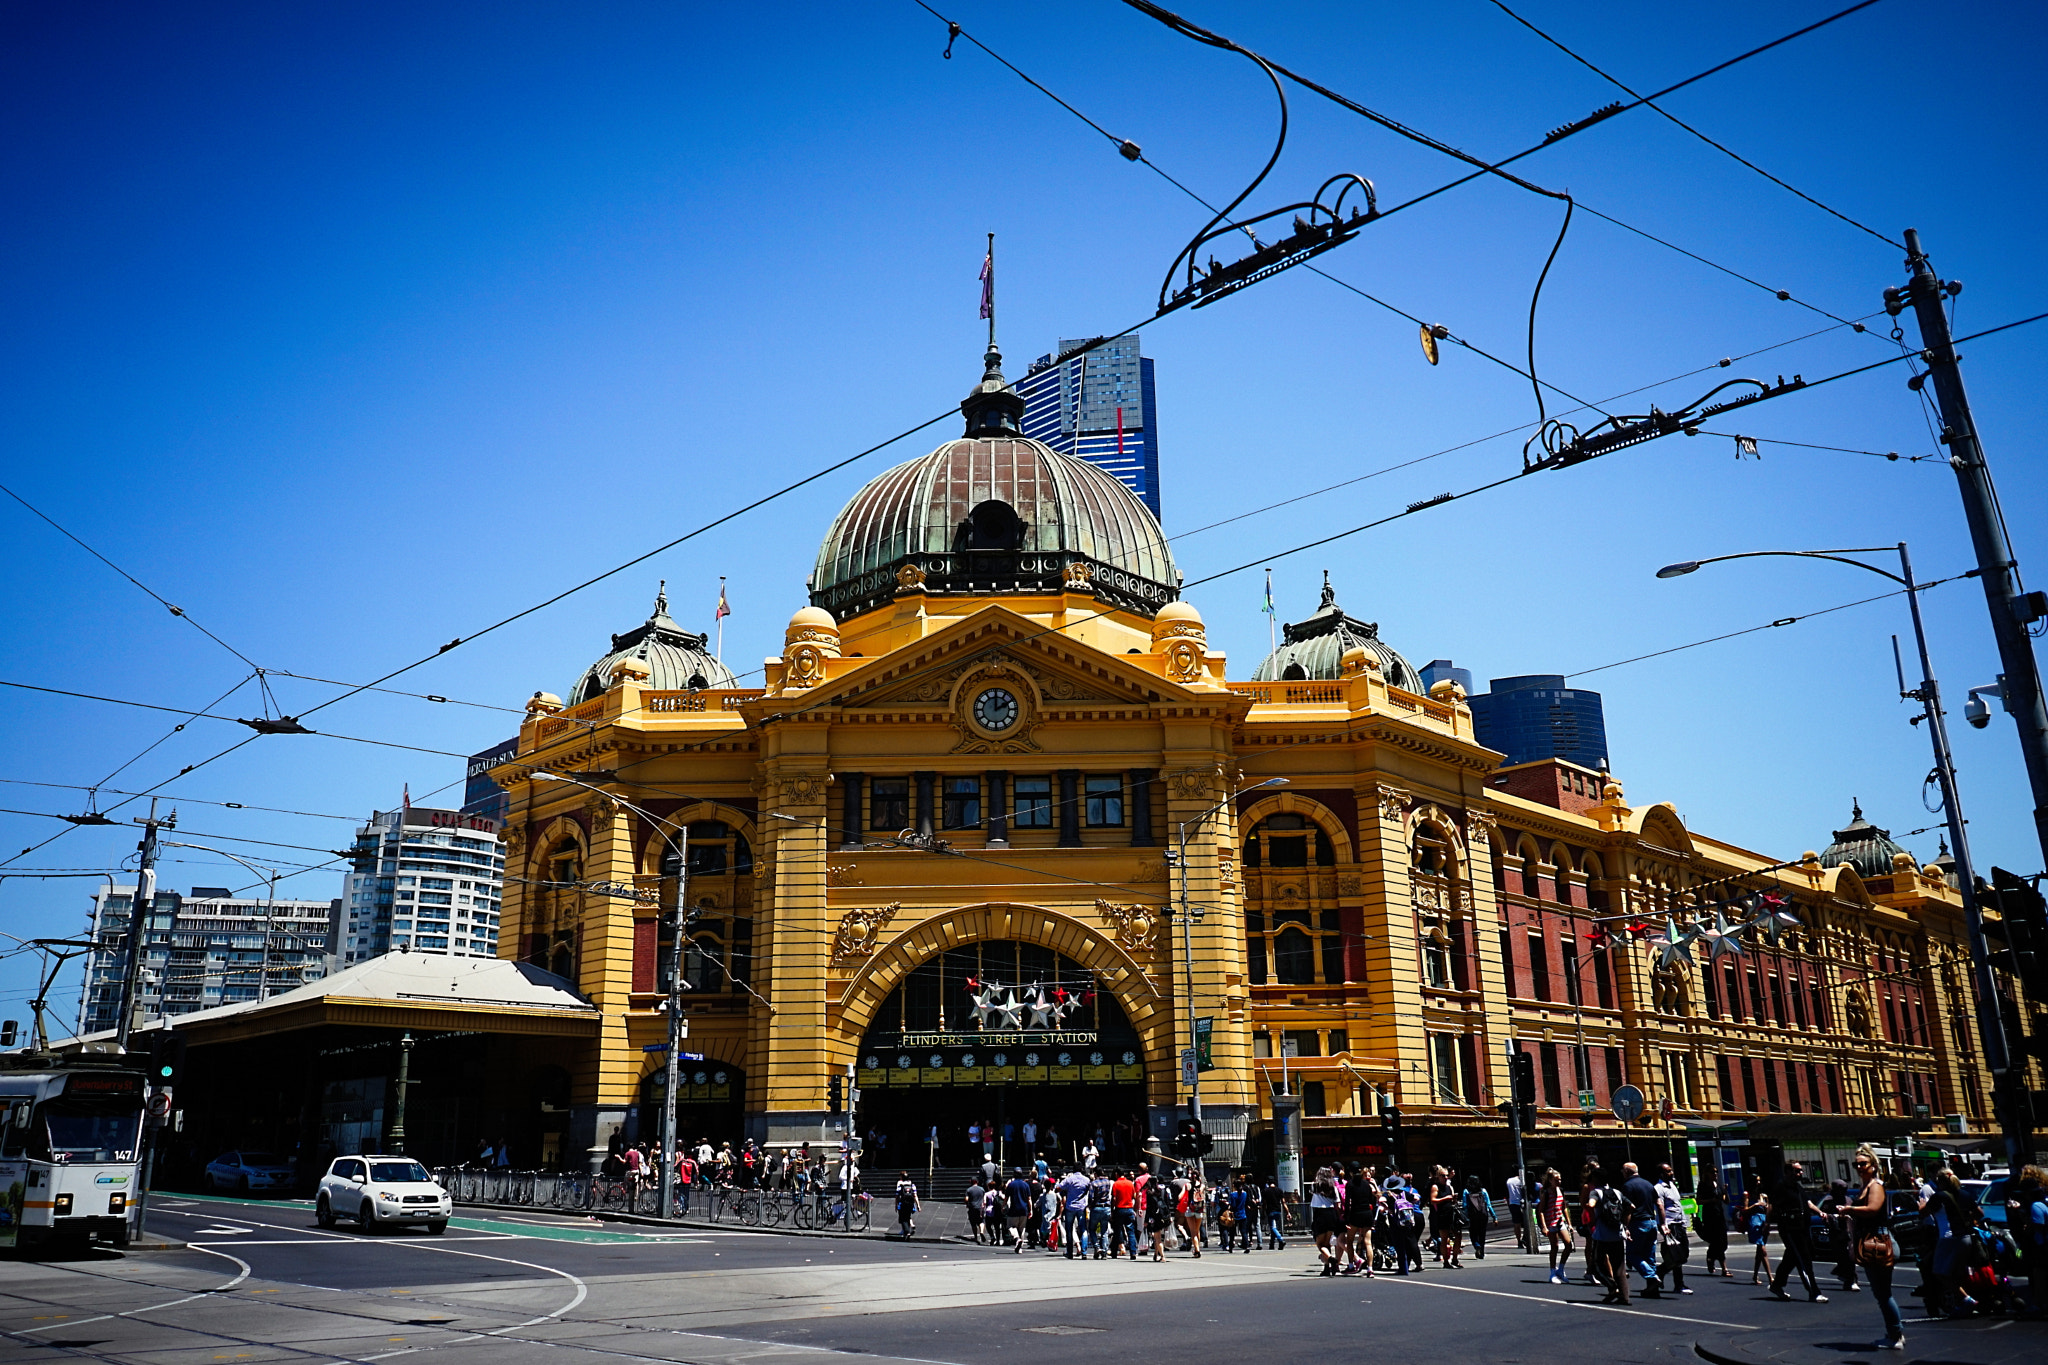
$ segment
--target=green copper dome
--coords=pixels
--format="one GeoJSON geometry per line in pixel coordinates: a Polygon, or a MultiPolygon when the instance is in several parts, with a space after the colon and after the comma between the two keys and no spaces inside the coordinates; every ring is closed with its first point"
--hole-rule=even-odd
{"type": "Polygon", "coordinates": [[[1852,801],[1852,820],[1847,827],[1833,832],[1833,841],[1819,856],[1823,868],[1846,864],[1852,867],[1864,878],[1889,877],[1893,875],[1893,856],[1908,851],[1891,839],[1888,831],[1874,826],[1864,818],[1858,802],[1852,801]]]}
{"type": "Polygon", "coordinates": [[[603,694],[610,687],[612,670],[622,659],[633,658],[643,661],[651,671],[645,685],[657,690],[725,689],[737,686],[734,676],[707,651],[708,637],[687,632],[669,617],[664,583],[658,592],[653,611],[645,623],[631,631],[612,637],[612,651],[591,665],[571,688],[566,705],[574,706],[603,694]]]}
{"type": "Polygon", "coordinates": [[[1338,604],[1326,570],[1319,610],[1305,622],[1284,625],[1284,642],[1260,664],[1253,674],[1253,681],[1330,680],[1340,678],[1342,657],[1355,647],[1364,649],[1377,661],[1388,684],[1419,694],[1427,691],[1420,676],[1405,657],[1377,637],[1377,623],[1362,622],[1348,616],[1338,604]]]}

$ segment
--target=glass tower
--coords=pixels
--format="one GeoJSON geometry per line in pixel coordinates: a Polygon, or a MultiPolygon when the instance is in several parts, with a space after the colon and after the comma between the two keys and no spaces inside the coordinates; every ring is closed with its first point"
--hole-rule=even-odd
{"type": "Polygon", "coordinates": [[[1055,363],[1055,355],[1084,344],[1082,340],[1060,340],[1058,352],[1040,357],[1015,387],[1026,403],[1022,424],[1025,435],[1058,451],[1087,461],[1108,472],[1132,489],[1158,518],[1161,514],[1154,361],[1141,355],[1139,337],[1135,333],[1112,340],[1063,363],[1055,363]]]}

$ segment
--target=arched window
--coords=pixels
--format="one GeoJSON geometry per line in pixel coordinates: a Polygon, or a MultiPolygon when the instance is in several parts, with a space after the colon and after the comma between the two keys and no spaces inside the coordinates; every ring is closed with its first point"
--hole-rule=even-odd
{"type": "Polygon", "coordinates": [[[664,848],[662,862],[662,910],[656,935],[655,989],[664,992],[668,989],[675,900],[680,893],[688,902],[682,958],[683,983],[692,994],[743,994],[751,983],[753,863],[749,841],[736,828],[721,819],[691,821],[687,828],[687,879],[678,876],[686,866],[675,839],[664,848]]]}
{"type": "Polygon", "coordinates": [[[1312,939],[1298,927],[1290,926],[1274,937],[1274,967],[1277,980],[1286,985],[1314,983],[1314,951],[1312,939]]]}

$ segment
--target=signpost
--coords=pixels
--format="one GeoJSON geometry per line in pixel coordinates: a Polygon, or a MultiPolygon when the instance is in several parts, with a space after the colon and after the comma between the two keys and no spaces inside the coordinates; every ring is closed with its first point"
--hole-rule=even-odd
{"type": "Polygon", "coordinates": [[[1182,1084],[1191,1089],[1196,1083],[1198,1071],[1198,1061],[1196,1051],[1192,1048],[1182,1049],[1181,1061],[1182,1084]]]}
{"type": "Polygon", "coordinates": [[[1194,1050],[1196,1055],[1198,1071],[1206,1072],[1214,1067],[1211,1046],[1213,1019],[1209,1017],[1199,1017],[1194,1022],[1194,1050]]]}
{"type": "Polygon", "coordinates": [[[1643,1092],[1635,1086],[1626,1084],[1613,1091],[1611,1104],[1612,1110],[1624,1123],[1626,1159],[1632,1161],[1632,1134],[1629,1126],[1644,1113],[1646,1100],[1643,1092]]]}

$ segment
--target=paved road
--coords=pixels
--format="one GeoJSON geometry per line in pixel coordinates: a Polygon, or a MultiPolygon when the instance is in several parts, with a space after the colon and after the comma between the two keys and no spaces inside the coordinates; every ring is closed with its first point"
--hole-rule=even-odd
{"type": "MultiPolygon", "coordinates": [[[[1595,1307],[1596,1291],[1548,1286],[1531,1259],[1512,1254],[1403,1280],[1319,1278],[1312,1247],[1155,1263],[1081,1262],[974,1247],[777,1236],[731,1230],[656,1231],[537,1213],[457,1219],[444,1236],[318,1230],[306,1204],[156,1196],[151,1230],[191,1243],[189,1249],[44,1263],[0,1262],[0,1330],[17,1359],[76,1356],[123,1365],[253,1365],[382,1361],[436,1352],[450,1365],[616,1365],[644,1362],[815,1364],[822,1354],[967,1365],[1023,1359],[1128,1364],[1177,1357],[1323,1365],[1356,1359],[1521,1364],[1599,1360],[1698,1365],[1700,1343],[1727,1359],[1848,1362],[1879,1359],[1859,1349],[1877,1336],[1876,1314],[1864,1295],[1837,1294],[1829,1305],[1775,1302],[1743,1280],[1698,1283],[1698,1293],[1618,1310],[1595,1307]]],[[[2037,1323],[1925,1324],[1908,1299],[1909,1361],[2048,1361],[2048,1329],[2037,1323]]]]}

